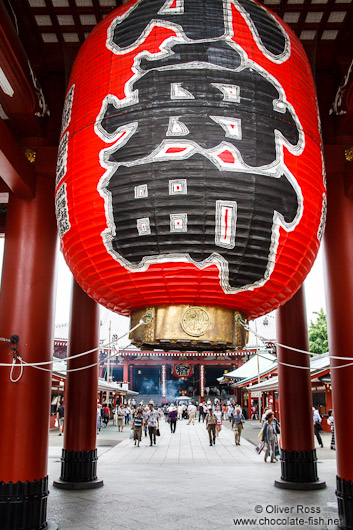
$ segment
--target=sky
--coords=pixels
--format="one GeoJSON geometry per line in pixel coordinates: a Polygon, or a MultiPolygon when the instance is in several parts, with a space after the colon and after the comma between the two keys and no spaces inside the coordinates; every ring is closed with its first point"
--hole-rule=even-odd
{"type": "MultiPolygon", "coordinates": [[[[306,304],[308,325],[311,320],[316,320],[315,312],[319,312],[322,307],[326,311],[324,291],[322,255],[322,248],[320,248],[317,258],[305,282],[306,304]]],[[[61,324],[69,322],[70,308],[72,278],[71,274],[59,249],[57,253],[58,267],[56,303],[56,309],[55,324],[61,324]]],[[[0,238],[0,271],[2,267],[2,263],[4,242],[4,238],[0,238]]],[[[128,324],[128,320],[126,318],[126,329],[128,324]]]]}

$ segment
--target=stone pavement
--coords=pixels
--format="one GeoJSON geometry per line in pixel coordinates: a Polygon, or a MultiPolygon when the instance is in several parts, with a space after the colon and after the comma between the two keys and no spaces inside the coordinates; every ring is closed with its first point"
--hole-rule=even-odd
{"type": "MultiPolygon", "coordinates": [[[[335,459],[319,459],[319,477],[327,482],[327,489],[310,492],[281,490],[274,487],[274,480],[280,477],[280,463],[264,464],[263,455],[257,455],[252,444],[243,438],[240,446],[235,446],[233,432],[225,424],[214,447],[209,447],[208,436],[204,424],[187,425],[185,420],[177,423],[177,430],[175,434],[170,433],[169,425],[161,420],[161,436],[157,438],[157,446],[150,447],[148,438],[143,437],[141,447],[135,447],[133,441],[127,438],[128,433],[119,436],[120,444],[99,445],[98,477],[104,480],[104,487],[96,490],[76,491],[57,490],[51,484],[60,474],[60,446],[50,446],[49,463],[50,494],[48,504],[48,521],[55,521],[60,530],[190,530],[225,530],[239,528],[254,530],[265,528],[326,529],[334,523],[328,519],[337,519],[337,507],[335,495],[335,459]],[[250,521],[237,521],[238,518],[250,518],[250,521]]],[[[102,436],[109,436],[101,432],[98,438],[103,441],[102,436]]],[[[251,425],[247,423],[244,432],[251,425]]]]}

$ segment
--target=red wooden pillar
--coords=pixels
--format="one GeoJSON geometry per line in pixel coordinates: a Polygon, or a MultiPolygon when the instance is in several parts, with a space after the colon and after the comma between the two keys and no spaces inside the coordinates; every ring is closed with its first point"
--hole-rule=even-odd
{"type": "Polygon", "coordinates": [[[97,409],[98,378],[99,336],[99,305],[87,295],[74,280],[73,285],[68,352],[69,357],[96,348],[93,352],[75,359],[70,359],[67,364],[68,368],[66,387],[65,424],[64,444],[62,454],[61,476],[59,480],[54,482],[55,486],[64,489],[85,489],[103,486],[103,481],[97,479],[97,460],[96,437],[97,409]],[[92,367],[81,370],[76,370],[86,366],[92,367]]]}
{"type": "Polygon", "coordinates": [[[324,239],[325,259],[325,285],[327,304],[328,328],[329,347],[331,356],[347,357],[347,361],[343,360],[331,359],[331,372],[333,411],[335,426],[336,456],[337,465],[336,492],[338,503],[338,511],[340,522],[339,528],[346,529],[353,528],[353,465],[352,454],[353,422],[350,414],[353,404],[352,384],[353,378],[353,366],[349,366],[353,353],[353,240],[352,236],[353,216],[353,204],[352,195],[345,194],[345,185],[350,183],[343,178],[344,162],[343,150],[341,146],[331,146],[325,149],[327,172],[328,205],[326,230],[324,239]],[[337,368],[346,364],[345,368],[337,368]]]}
{"type": "MultiPolygon", "coordinates": [[[[312,399],[309,356],[278,345],[277,354],[278,366],[280,414],[281,434],[281,480],[275,482],[275,486],[290,489],[318,489],[326,486],[324,482],[319,481],[317,473],[317,460],[314,442],[313,426],[312,399]],[[294,365],[295,367],[286,366],[282,363],[294,365]]],[[[277,311],[277,335],[279,343],[288,346],[307,351],[309,350],[306,317],[304,290],[303,286],[288,302],[277,311]]]]}
{"type": "Polygon", "coordinates": [[[129,367],[127,358],[124,358],[123,363],[123,382],[126,383],[129,381],[129,367]]]}
{"type": "MultiPolygon", "coordinates": [[[[56,224],[54,210],[54,180],[38,176],[35,199],[22,200],[10,194],[7,213],[5,245],[0,298],[0,337],[9,338],[13,333],[19,336],[20,355],[27,363],[48,361],[52,359],[53,343],[55,267],[56,237],[56,224]]],[[[17,384],[10,381],[10,368],[0,368],[0,393],[2,430],[0,440],[0,526],[2,530],[17,528],[30,529],[45,528],[48,491],[47,466],[51,387],[51,365],[46,365],[47,371],[27,367],[17,384]]],[[[0,362],[12,362],[8,344],[0,342],[0,362]]],[[[14,378],[20,374],[16,369],[14,378]]]]}
{"type": "Polygon", "coordinates": [[[133,380],[133,375],[134,365],[130,365],[129,368],[129,389],[132,390],[133,390],[134,381],[133,380]]]}
{"type": "MultiPolygon", "coordinates": [[[[235,395],[235,399],[238,404],[240,404],[241,398],[241,396],[239,399],[239,389],[235,388],[236,387],[231,387],[231,392],[234,397],[235,395]]],[[[237,364],[233,364],[232,367],[232,371],[233,371],[238,368],[238,366],[237,364]]]]}

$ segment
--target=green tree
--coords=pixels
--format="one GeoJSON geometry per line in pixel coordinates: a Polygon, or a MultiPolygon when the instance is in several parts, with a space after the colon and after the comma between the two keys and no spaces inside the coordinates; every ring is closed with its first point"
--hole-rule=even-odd
{"type": "Polygon", "coordinates": [[[328,351],[328,346],[327,323],[326,316],[322,307],[319,312],[314,312],[317,317],[315,322],[311,321],[308,332],[309,338],[309,351],[315,353],[324,353],[328,351]]]}

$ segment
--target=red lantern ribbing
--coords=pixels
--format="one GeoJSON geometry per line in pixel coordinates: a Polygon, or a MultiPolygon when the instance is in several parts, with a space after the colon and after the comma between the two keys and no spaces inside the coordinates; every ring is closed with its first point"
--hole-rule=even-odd
{"type": "MultiPolygon", "coordinates": [[[[322,174],[322,157],[315,90],[310,68],[301,44],[289,27],[261,5],[247,0],[230,1],[200,0],[134,0],[112,12],[92,32],[82,47],[73,67],[66,98],[58,163],[56,197],[57,215],[63,253],[77,281],[90,296],[108,308],[126,315],[141,308],[153,307],[194,306],[237,309],[250,319],[262,315],[284,303],[300,286],[312,265],[319,247],[325,217],[326,197],[322,174]]],[[[207,332],[208,316],[199,311],[196,316],[199,320],[198,337],[207,332]]]]}
{"type": "MultiPolygon", "coordinates": [[[[0,300],[0,337],[9,338],[13,333],[19,336],[19,353],[26,363],[52,361],[53,340],[52,333],[54,321],[54,282],[56,250],[56,228],[54,208],[50,208],[54,187],[53,179],[37,177],[36,194],[33,200],[21,200],[10,193],[6,224],[6,234],[0,300]]],[[[45,528],[48,491],[47,465],[51,383],[50,364],[47,371],[24,366],[22,377],[15,383],[10,381],[10,369],[2,368],[0,372],[0,397],[2,406],[2,421],[5,427],[0,440],[0,527],[4,530],[16,528],[33,529],[45,528]]],[[[0,342],[1,362],[7,363],[13,361],[7,343],[0,342]]],[[[16,368],[13,376],[15,380],[21,374],[16,368]]]]}

